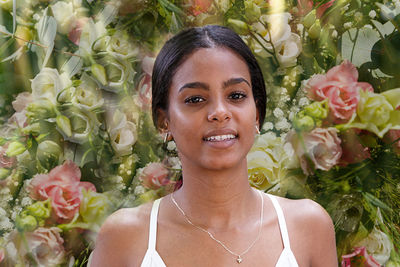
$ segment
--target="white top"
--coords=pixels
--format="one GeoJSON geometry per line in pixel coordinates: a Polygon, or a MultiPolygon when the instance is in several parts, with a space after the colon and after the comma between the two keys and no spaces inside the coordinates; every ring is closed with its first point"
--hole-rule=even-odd
{"type": "MultiPolygon", "coordinates": [[[[154,203],[151,212],[150,219],[149,234],[148,249],[146,253],[142,262],[141,267],[167,267],[156,250],[157,219],[160,201],[162,199],[157,199],[154,203]]],[[[275,196],[267,194],[270,198],[276,211],[278,218],[280,230],[283,242],[284,248],[279,258],[275,267],[298,267],[298,265],[294,255],[290,248],[290,243],[286,224],[283,212],[275,196]]]]}

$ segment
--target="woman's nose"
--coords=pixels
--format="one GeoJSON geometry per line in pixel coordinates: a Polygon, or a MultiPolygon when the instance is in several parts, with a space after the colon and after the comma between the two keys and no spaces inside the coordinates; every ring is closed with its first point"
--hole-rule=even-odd
{"type": "Polygon", "coordinates": [[[222,102],[224,101],[215,101],[211,106],[210,104],[210,108],[208,116],[208,121],[216,121],[221,122],[229,120],[231,118],[231,114],[228,108],[225,103],[222,102]]]}

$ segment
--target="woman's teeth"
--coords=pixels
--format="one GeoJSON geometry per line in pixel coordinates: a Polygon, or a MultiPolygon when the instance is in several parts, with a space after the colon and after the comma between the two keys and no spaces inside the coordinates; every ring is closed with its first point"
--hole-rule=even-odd
{"type": "Polygon", "coordinates": [[[205,141],[223,141],[233,139],[237,138],[236,137],[236,136],[232,134],[227,134],[229,135],[224,135],[212,136],[205,138],[205,141]]]}

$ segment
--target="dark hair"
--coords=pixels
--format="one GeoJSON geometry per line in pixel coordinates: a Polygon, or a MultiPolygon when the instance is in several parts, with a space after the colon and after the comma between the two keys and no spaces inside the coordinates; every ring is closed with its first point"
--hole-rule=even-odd
{"type": "Polygon", "coordinates": [[[233,31],[226,27],[215,25],[207,25],[209,26],[190,28],[179,33],[165,43],[157,57],[154,65],[152,77],[152,111],[153,121],[156,127],[158,127],[157,123],[158,119],[158,110],[161,109],[166,111],[168,108],[169,87],[171,86],[172,79],[178,68],[190,54],[191,54],[197,49],[201,48],[224,47],[229,48],[240,56],[247,64],[251,78],[252,90],[257,110],[259,114],[259,124],[262,125],[265,117],[266,107],[266,95],[264,79],[260,68],[256,59],[249,48],[240,37],[233,31]]]}

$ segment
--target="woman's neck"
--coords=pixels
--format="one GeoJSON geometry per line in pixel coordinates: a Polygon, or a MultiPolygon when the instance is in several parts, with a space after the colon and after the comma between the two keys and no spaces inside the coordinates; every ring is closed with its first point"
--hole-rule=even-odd
{"type": "Polygon", "coordinates": [[[260,209],[260,198],[256,191],[250,187],[247,176],[247,164],[244,162],[235,168],[231,168],[222,170],[207,170],[191,166],[190,168],[183,168],[183,174],[184,180],[183,185],[178,191],[174,193],[174,197],[190,219],[201,226],[214,229],[227,229],[234,226],[242,225],[242,222],[248,221],[252,218],[258,218],[260,209]]]}

